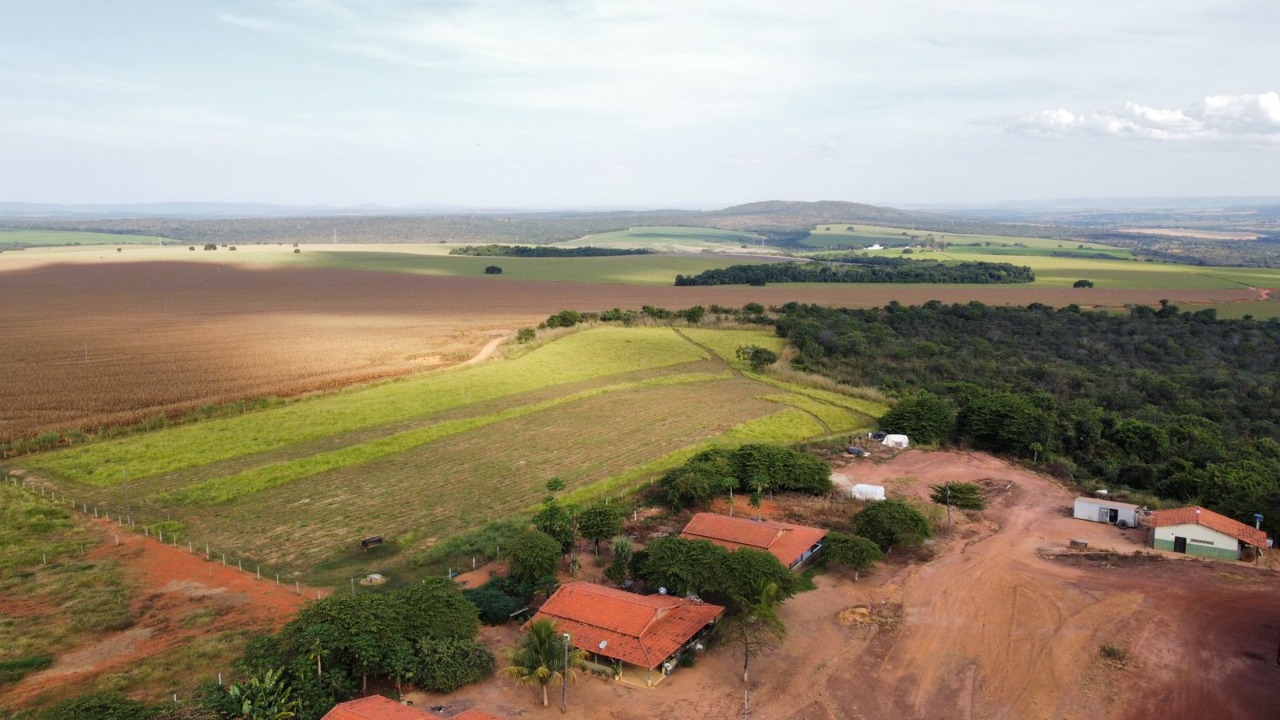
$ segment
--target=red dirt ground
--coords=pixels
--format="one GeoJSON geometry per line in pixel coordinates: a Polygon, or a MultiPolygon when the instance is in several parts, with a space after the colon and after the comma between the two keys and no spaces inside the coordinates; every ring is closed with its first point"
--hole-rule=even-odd
{"type": "MultiPolygon", "coordinates": [[[[1069,288],[852,285],[748,287],[668,287],[531,282],[312,268],[287,268],[196,262],[138,262],[130,263],[76,263],[22,268],[0,272],[0,337],[6,338],[0,356],[7,378],[0,385],[0,442],[49,430],[133,422],[162,412],[178,415],[202,404],[273,395],[292,395],[452,364],[471,356],[495,333],[533,324],[562,309],[639,308],[646,304],[675,308],[716,303],[726,306],[794,301],[858,307],[883,305],[893,298],[907,305],[933,300],[1026,305],[1034,301],[1059,306],[1082,301],[1080,291],[1069,288]]],[[[1094,305],[1154,304],[1162,297],[1184,305],[1257,299],[1256,290],[1231,290],[1130,289],[1089,291],[1087,301],[1094,305]]]]}
{"type": "Polygon", "coordinates": [[[241,572],[233,566],[223,566],[217,559],[205,560],[203,553],[189,553],[187,548],[161,544],[157,540],[122,531],[118,525],[106,520],[90,520],[102,534],[102,544],[88,552],[88,558],[118,558],[124,565],[128,579],[135,587],[130,605],[137,620],[128,630],[94,638],[73,650],[60,653],[52,666],[0,692],[0,708],[14,708],[52,689],[83,685],[97,675],[172,650],[213,629],[219,632],[238,630],[273,632],[285,624],[305,601],[330,593],[303,586],[297,595],[293,583],[277,585],[274,578],[258,580],[254,572],[241,572]],[[182,628],[181,619],[196,611],[214,611],[217,617],[211,628],[182,628]]]}
{"type": "MultiPolygon", "coordinates": [[[[817,589],[789,600],[781,610],[790,634],[777,653],[751,662],[751,718],[797,720],[932,718],[1058,718],[1066,720],[1274,718],[1280,674],[1275,655],[1280,636],[1280,573],[1242,564],[1204,561],[1150,551],[1138,557],[1145,533],[1070,519],[1071,494],[1053,481],[982,454],[908,451],[881,463],[854,461],[838,470],[857,482],[885,484],[890,497],[919,497],[931,482],[984,481],[996,490],[988,511],[957,514],[955,530],[936,542],[937,558],[927,563],[886,564],[857,582],[840,570],[817,578],[817,589]],[[1099,652],[1104,643],[1126,650],[1129,660],[1123,665],[1106,661],[1099,652]],[[1073,553],[1065,549],[1072,538],[1089,540],[1091,553],[1073,553]]],[[[416,694],[418,705],[447,707],[450,713],[474,706],[493,714],[545,718],[638,720],[742,717],[741,657],[728,647],[708,649],[695,668],[679,670],[655,690],[636,689],[592,678],[569,685],[570,713],[538,706],[537,691],[498,678],[445,696],[416,694]]],[[[484,638],[495,650],[518,641],[513,630],[487,629],[484,638]]]]}

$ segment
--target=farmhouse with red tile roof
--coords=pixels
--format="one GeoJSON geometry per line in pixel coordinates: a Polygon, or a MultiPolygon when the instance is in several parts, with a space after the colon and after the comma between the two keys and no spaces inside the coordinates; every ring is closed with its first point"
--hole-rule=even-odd
{"type": "Polygon", "coordinates": [[[1240,560],[1245,546],[1250,546],[1259,550],[1266,547],[1266,535],[1263,531],[1201,507],[1187,507],[1153,512],[1149,522],[1151,530],[1153,548],[1217,559],[1240,560]]]}
{"type": "Polygon", "coordinates": [[[592,656],[595,662],[588,664],[630,683],[651,687],[660,682],[682,653],[692,649],[724,611],[723,607],[694,600],[663,595],[640,595],[585,582],[564,584],[547,600],[530,622],[545,619],[553,621],[559,632],[569,633],[573,645],[592,656]]]}
{"type": "Polygon", "coordinates": [[[767,551],[776,557],[785,566],[794,570],[802,566],[819,551],[827,532],[822,529],[774,521],[725,516],[713,513],[697,513],[684,529],[680,536],[687,539],[704,539],[731,550],[746,547],[767,551]]]}
{"type": "MultiPolygon", "coordinates": [[[[323,716],[322,720],[445,720],[441,716],[400,703],[380,695],[374,695],[347,702],[340,703],[323,716]]],[[[499,720],[494,716],[473,709],[454,716],[451,720],[499,720]]]]}

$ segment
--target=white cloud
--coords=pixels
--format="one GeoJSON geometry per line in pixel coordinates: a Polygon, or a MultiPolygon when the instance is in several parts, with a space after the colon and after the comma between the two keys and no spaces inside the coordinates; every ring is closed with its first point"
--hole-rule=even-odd
{"type": "Polygon", "coordinates": [[[1131,101],[1116,109],[1078,113],[1066,109],[1048,110],[1021,116],[1007,126],[1010,131],[1032,137],[1051,139],[1086,136],[1102,136],[1160,141],[1213,141],[1280,145],[1280,93],[1270,92],[1261,94],[1224,95],[1210,96],[1183,109],[1164,109],[1145,106],[1131,101]]]}
{"type": "Polygon", "coordinates": [[[264,33],[278,33],[286,31],[288,27],[282,23],[231,13],[223,12],[218,14],[218,19],[223,22],[240,27],[264,33]]]}

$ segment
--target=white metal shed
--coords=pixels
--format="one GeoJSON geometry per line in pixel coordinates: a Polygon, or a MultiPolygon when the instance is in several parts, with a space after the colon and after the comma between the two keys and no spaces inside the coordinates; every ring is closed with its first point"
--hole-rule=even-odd
{"type": "Polygon", "coordinates": [[[1114,524],[1122,528],[1137,527],[1137,513],[1139,506],[1131,504],[1095,498],[1077,497],[1074,503],[1073,517],[1084,520],[1114,524]]]}

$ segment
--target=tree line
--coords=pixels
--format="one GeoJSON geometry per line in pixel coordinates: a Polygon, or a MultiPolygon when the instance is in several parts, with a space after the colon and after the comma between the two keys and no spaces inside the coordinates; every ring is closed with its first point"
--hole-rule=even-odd
{"type": "Polygon", "coordinates": [[[469,245],[449,250],[449,255],[493,257],[546,258],[624,256],[652,254],[653,250],[642,248],[611,248],[587,246],[571,248],[565,247],[486,244],[477,246],[469,245]]]}
{"type": "Polygon", "coordinates": [[[1059,476],[1121,486],[1180,503],[1200,504],[1252,525],[1254,512],[1261,512],[1271,533],[1280,528],[1280,321],[1219,320],[1211,309],[1187,313],[1163,300],[1158,309],[1139,305],[1121,315],[1034,304],[1024,308],[988,306],[977,302],[948,305],[935,301],[911,308],[894,303],[878,309],[836,309],[795,303],[783,307],[775,329],[799,350],[793,365],[849,383],[885,388],[902,399],[880,422],[884,430],[907,433],[920,442],[953,443],[1037,461],[1059,476]]]}
{"type": "Polygon", "coordinates": [[[980,262],[943,263],[939,261],[850,255],[838,265],[818,262],[739,265],[707,270],[692,276],[676,275],[675,286],[728,285],[743,285],[762,286],[770,282],[847,283],[931,283],[1008,284],[1033,282],[1035,278],[1031,268],[1004,263],[980,262]]]}

